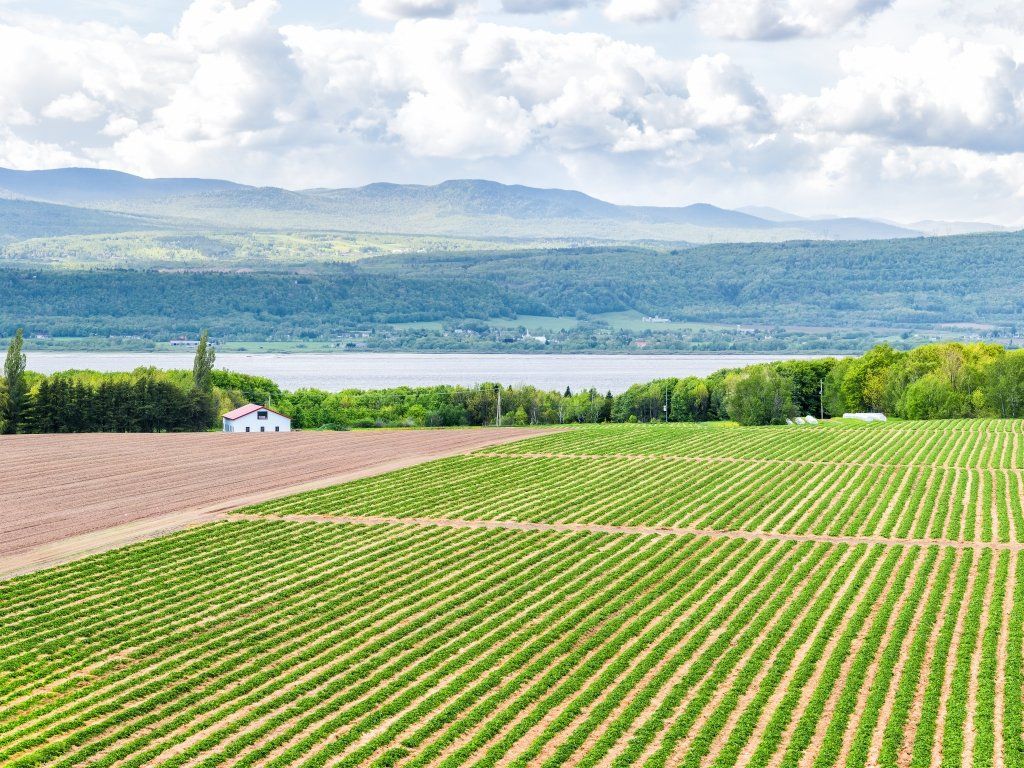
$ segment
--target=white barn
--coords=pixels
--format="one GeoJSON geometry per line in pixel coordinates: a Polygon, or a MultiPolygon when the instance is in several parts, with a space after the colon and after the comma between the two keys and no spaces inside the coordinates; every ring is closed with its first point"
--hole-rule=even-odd
{"type": "Polygon", "coordinates": [[[229,433],[240,432],[244,433],[253,432],[291,432],[291,419],[267,407],[253,404],[248,404],[223,415],[223,432],[229,433]]]}

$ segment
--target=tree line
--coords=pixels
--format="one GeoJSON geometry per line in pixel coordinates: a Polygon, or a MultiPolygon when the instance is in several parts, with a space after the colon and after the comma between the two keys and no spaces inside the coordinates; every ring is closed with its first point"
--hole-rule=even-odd
{"type": "Polygon", "coordinates": [[[530,386],[511,387],[492,382],[475,387],[441,386],[331,392],[315,389],[283,391],[269,379],[214,369],[215,353],[204,332],[191,372],[142,368],[130,373],[108,374],[74,370],[43,377],[26,371],[22,335],[18,331],[8,350],[0,396],[0,428],[5,432],[148,431],[194,431],[215,428],[222,413],[248,401],[271,406],[290,417],[297,429],[342,429],[392,426],[431,427],[501,425],[541,425],[614,422],[700,422],[730,420],[746,425],[781,424],[799,415],[833,418],[848,412],[872,411],[903,419],[1024,418],[1024,350],[1007,350],[998,345],[949,343],[927,345],[905,352],[881,344],[859,358],[793,360],[719,371],[707,377],[667,378],[633,386],[617,396],[594,389],[547,391],[530,386]]]}

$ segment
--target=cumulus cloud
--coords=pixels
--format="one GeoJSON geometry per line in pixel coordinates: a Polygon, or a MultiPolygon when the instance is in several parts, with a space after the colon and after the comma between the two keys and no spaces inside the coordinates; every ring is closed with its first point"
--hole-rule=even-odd
{"type": "Polygon", "coordinates": [[[424,18],[441,18],[453,16],[461,5],[460,0],[360,0],[360,8],[363,12],[375,17],[387,19],[424,18]]]}
{"type": "Polygon", "coordinates": [[[575,151],[585,149],[628,152],[642,135],[644,144],[671,145],[703,136],[709,140],[741,140],[747,132],[760,130],[771,120],[765,99],[743,71],[723,57],[686,63],[663,59],[651,49],[592,34],[560,34],[463,20],[403,22],[391,34],[379,36],[297,27],[286,30],[287,38],[315,91],[324,90],[319,105],[320,114],[361,114],[360,132],[398,140],[410,153],[439,157],[514,155],[530,147],[575,151]]]}
{"type": "MultiPolygon", "coordinates": [[[[554,32],[480,21],[456,10],[454,18],[403,18],[384,31],[277,24],[273,0],[194,0],[172,30],[148,34],[106,24],[68,24],[35,16],[0,24],[0,165],[28,168],[95,164],[151,175],[204,175],[297,187],[393,179],[425,182],[474,175],[537,184],[578,187],[622,201],[668,203],[710,199],[721,204],[785,201],[812,211],[830,207],[851,210],[861,200],[905,206],[908,199],[969,200],[984,210],[951,215],[985,215],[986,205],[1018,206],[1024,187],[1024,80],[1021,49],[931,35],[907,47],[863,46],[836,54],[841,74],[811,93],[767,93],[738,61],[711,49],[684,60],[603,34],[554,32]]],[[[804,35],[848,22],[851,7],[864,13],[867,3],[831,3],[832,17],[817,4],[802,16],[792,14],[798,0],[764,6],[804,35]]],[[[678,13],[680,2],[632,0],[631,19],[678,13]]],[[[576,0],[505,0],[525,11],[563,6],[576,0]]],[[[401,6],[425,8],[425,0],[401,6]]]]}
{"type": "Polygon", "coordinates": [[[502,10],[508,13],[517,14],[538,14],[570,11],[585,7],[589,4],[589,0],[502,0],[502,10]]]}
{"type": "Polygon", "coordinates": [[[605,15],[613,21],[647,22],[669,20],[675,18],[690,5],[689,0],[609,0],[605,10],[605,15]]]}
{"type": "Polygon", "coordinates": [[[1012,50],[999,46],[965,42],[933,34],[921,39],[904,51],[888,46],[859,47],[844,53],[839,59],[844,76],[834,85],[822,90],[817,96],[791,96],[784,110],[787,118],[804,131],[866,134],[907,145],[968,149],[984,153],[1024,152],[1024,68],[1012,50]]]}
{"type": "MultiPolygon", "coordinates": [[[[774,40],[792,37],[825,35],[850,24],[861,21],[891,6],[894,0],[706,0],[700,11],[702,28],[709,33],[726,37],[757,40],[774,40]]],[[[626,4],[630,0],[620,0],[626,4]]]]}

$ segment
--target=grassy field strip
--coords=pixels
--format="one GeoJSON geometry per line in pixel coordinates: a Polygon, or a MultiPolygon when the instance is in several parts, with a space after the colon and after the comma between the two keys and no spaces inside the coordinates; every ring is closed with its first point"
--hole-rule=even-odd
{"type": "Polygon", "coordinates": [[[510,460],[478,456],[437,461],[417,468],[245,508],[246,513],[336,515],[347,517],[437,517],[447,519],[482,519],[550,523],[571,523],[872,536],[906,540],[930,538],[920,533],[943,530],[947,540],[1018,542],[1024,537],[1020,499],[1008,493],[1007,487],[1024,485],[1017,472],[916,466],[895,470],[836,465],[823,469],[778,464],[750,469],[741,465],[719,466],[704,472],[692,465],[644,460],[521,458],[510,460]]]}
{"type": "Polygon", "coordinates": [[[735,667],[720,680],[690,729],[667,760],[669,764],[696,767],[707,763],[712,752],[720,751],[727,734],[735,729],[740,715],[762,688],[768,675],[775,669],[784,670],[790,666],[799,647],[817,630],[824,615],[838,604],[851,584],[857,564],[864,555],[864,548],[847,548],[836,562],[834,570],[812,590],[805,590],[757,639],[739,658],[735,667]]]}
{"type": "MultiPolygon", "coordinates": [[[[555,688],[544,695],[543,678],[539,677],[533,682],[538,698],[528,695],[514,703],[512,708],[504,708],[498,722],[492,721],[477,729],[466,733],[458,740],[448,745],[437,754],[436,762],[441,765],[460,763],[486,747],[486,753],[476,761],[485,765],[493,763],[504,756],[532,727],[543,721],[544,716],[599,673],[604,664],[604,654],[596,653],[582,667],[567,674],[555,688]]],[[[737,607],[742,611],[750,595],[759,588],[762,580],[755,577],[747,582],[740,594],[746,597],[726,602],[727,609],[710,615],[706,627],[711,630],[710,637],[718,637],[722,629],[722,623],[733,615],[737,607]]],[[[770,579],[778,573],[786,561],[785,557],[794,552],[780,549],[779,556],[766,558],[756,572],[764,579],[770,579]]],[[[716,603],[705,601],[701,607],[709,611],[716,607],[716,603]]],[[[672,601],[661,606],[662,610],[670,609],[672,601]]],[[[630,637],[632,633],[627,630],[622,639],[630,637]]],[[[419,756],[414,764],[423,764],[419,756]]],[[[657,613],[647,612],[653,617],[657,613]]]]}
{"type": "Polygon", "coordinates": [[[921,550],[914,550],[898,574],[901,583],[912,584],[911,591],[902,589],[891,593],[886,602],[891,604],[884,629],[878,630],[882,625],[879,617],[857,655],[845,681],[846,685],[837,701],[836,709],[826,731],[821,751],[815,761],[815,766],[826,766],[838,763],[845,765],[852,746],[851,742],[858,720],[870,711],[869,693],[879,670],[879,663],[876,656],[881,640],[888,637],[890,645],[899,642],[900,632],[917,607],[916,599],[923,590],[934,561],[934,554],[929,557],[921,555],[921,550]]]}
{"type": "MultiPolygon", "coordinates": [[[[702,600],[694,600],[689,606],[678,612],[659,606],[658,615],[647,620],[647,616],[640,617],[632,623],[631,629],[642,638],[652,639],[667,633],[671,636],[681,632],[692,632],[695,624],[694,616],[714,603],[706,598],[702,600]]],[[[721,579],[731,572],[731,577],[725,580],[730,586],[730,590],[721,595],[721,600],[727,601],[748,583],[754,570],[742,570],[738,573],[732,573],[751,556],[756,547],[749,543],[738,549],[733,549],[729,560],[716,570],[693,574],[687,579],[690,590],[709,587],[717,573],[721,579]]],[[[618,668],[625,664],[640,664],[643,659],[633,659],[631,655],[645,646],[638,638],[617,657],[610,655],[599,672],[599,680],[606,680],[612,673],[612,668],[618,668]]],[[[402,741],[411,738],[426,724],[420,719],[395,736],[402,741]]],[[[538,730],[547,727],[549,723],[565,716],[565,709],[559,714],[549,713],[533,728],[538,730]]],[[[678,634],[678,640],[685,640],[686,634],[678,634]]],[[[601,685],[597,690],[602,693],[605,687],[601,685]]],[[[375,759],[377,755],[370,755],[367,760],[375,759]]]]}
{"type": "Polygon", "coordinates": [[[1024,694],[1017,693],[1024,690],[1024,670],[1021,665],[1024,654],[1024,578],[1021,574],[1024,570],[1024,555],[1018,555],[1012,560],[1010,582],[1012,589],[1012,610],[1006,614],[1009,619],[1005,641],[1006,651],[1004,689],[1002,698],[1004,706],[1000,708],[1003,718],[1002,749],[996,753],[1004,756],[1005,765],[1018,768],[1024,764],[1024,694]]]}
{"type": "MultiPolygon", "coordinates": [[[[290,705],[302,686],[304,696],[323,692],[327,683],[322,676],[323,669],[316,663],[309,664],[303,675],[297,677],[293,669],[284,680],[278,680],[269,691],[259,692],[271,696],[271,701],[263,701],[259,707],[261,711],[258,717],[249,717],[254,713],[244,710],[246,716],[240,719],[217,712],[209,714],[198,729],[196,723],[191,723],[191,734],[180,746],[183,759],[187,758],[190,763],[212,744],[217,743],[232,735],[253,734],[251,729],[265,726],[286,707],[290,705]]],[[[528,573],[532,579],[525,583],[520,599],[529,599],[529,595],[543,584],[536,579],[542,578],[536,568],[528,573]]],[[[506,616],[503,612],[492,619],[492,626],[506,616]]],[[[573,572],[570,582],[581,577],[580,572],[573,572]]],[[[510,603],[510,610],[520,605],[519,601],[510,603]]],[[[489,633],[481,633],[481,640],[486,641],[489,633]]],[[[434,651],[444,653],[446,646],[441,646],[434,651]]],[[[259,695],[252,702],[260,701],[259,695]]],[[[589,573],[585,569],[582,574],[589,573]]],[[[581,565],[588,561],[581,561],[581,565]]]]}
{"type": "Polygon", "coordinates": [[[868,632],[861,637],[859,647],[851,648],[850,665],[844,669],[844,674],[837,682],[837,697],[834,701],[834,707],[823,721],[824,725],[820,743],[810,756],[814,756],[813,765],[818,768],[835,764],[846,745],[845,735],[849,732],[851,719],[855,713],[880,643],[892,630],[902,609],[907,603],[907,591],[905,587],[921,575],[920,549],[914,548],[907,551],[881,603],[881,609],[868,627],[868,632]]]}
{"type": "MultiPolygon", "coordinates": [[[[204,599],[201,590],[195,588],[189,558],[185,556],[182,563],[173,564],[177,578],[170,578],[160,569],[144,570],[137,583],[126,583],[122,573],[117,586],[107,585],[112,591],[110,600],[71,600],[56,614],[41,610],[39,623],[27,624],[21,616],[11,615],[10,644],[5,647],[4,669],[18,671],[4,687],[6,706],[27,690],[34,694],[49,684],[50,678],[58,673],[77,675],[94,663],[94,653],[99,649],[120,654],[145,652],[149,635],[124,631],[151,611],[162,613],[172,608],[190,613],[175,620],[179,623],[201,624],[221,611],[222,607],[204,599]],[[46,661],[29,667],[26,636],[30,630],[32,646],[46,648],[46,661]],[[68,634],[87,626],[93,631],[90,644],[81,641],[74,647],[60,640],[68,634]],[[134,611],[125,612],[123,608],[131,594],[140,602],[134,611]],[[165,590],[171,585],[179,591],[171,595],[165,590]],[[24,678],[21,686],[15,685],[20,677],[24,678]],[[14,653],[20,646],[21,656],[14,653]]],[[[265,578],[274,578],[275,570],[267,566],[272,560],[278,564],[301,551],[301,547],[281,541],[277,551],[257,553],[262,543],[281,532],[269,527],[262,530],[255,529],[252,538],[241,547],[217,546],[226,540],[215,533],[189,554],[205,559],[206,571],[220,564],[232,569],[237,577],[250,578],[261,572],[265,578]]],[[[358,548],[369,550],[390,536],[383,530],[358,548]]],[[[137,567],[137,557],[145,548],[125,550],[130,567],[137,567]]],[[[227,599],[241,599],[241,606],[246,606],[245,591],[228,591],[227,599]]],[[[339,539],[339,533],[322,532],[321,540],[339,539]]],[[[356,554],[339,546],[337,557],[356,554]]],[[[226,577],[222,582],[214,582],[208,586],[230,585],[231,579],[226,577]]],[[[172,622],[164,626],[171,631],[178,625],[172,622]]],[[[74,595],[74,586],[67,590],[74,595]]]]}
{"type": "Polygon", "coordinates": [[[990,559],[990,570],[978,624],[979,637],[970,662],[970,675],[964,725],[962,762],[967,765],[993,765],[994,751],[994,724],[996,651],[1002,618],[999,610],[992,610],[992,604],[1002,607],[1007,567],[1007,553],[1000,553],[990,559]]]}
{"type": "Polygon", "coordinates": [[[927,604],[926,597],[932,593],[940,572],[936,567],[939,552],[936,548],[929,548],[922,556],[921,574],[908,594],[906,601],[891,632],[887,633],[885,645],[870,666],[868,678],[870,682],[863,685],[861,693],[863,706],[856,706],[857,719],[850,722],[856,728],[850,732],[850,740],[843,745],[847,753],[840,758],[841,764],[867,764],[869,752],[874,745],[880,752],[881,744],[873,738],[890,693],[895,694],[894,687],[897,683],[914,637],[918,634],[927,604]]]}
{"type": "MultiPolygon", "coordinates": [[[[334,553],[336,562],[347,562],[355,570],[367,565],[374,565],[378,577],[384,572],[376,563],[373,555],[388,554],[395,548],[388,546],[387,539],[394,537],[392,533],[382,529],[380,537],[369,537],[355,550],[346,552],[346,548],[340,546],[334,553]]],[[[116,639],[132,637],[132,646],[115,645],[113,649],[116,654],[143,657],[154,650],[153,642],[159,642],[161,630],[149,634],[140,632],[132,633],[117,631],[116,639]]],[[[166,613],[170,607],[194,611],[192,624],[202,625],[209,621],[211,617],[224,611],[221,606],[214,604],[209,607],[200,607],[180,598],[179,592],[175,597],[160,604],[165,606],[161,611],[166,613]]],[[[225,580],[226,598],[238,601],[238,610],[245,610],[251,606],[263,604],[265,592],[255,599],[241,599],[248,591],[233,592],[229,587],[229,582],[225,580]]],[[[261,563],[258,558],[251,569],[234,572],[235,577],[256,579],[256,570],[263,568],[262,575],[272,578],[281,571],[277,569],[266,569],[266,563],[261,563]]],[[[103,626],[93,612],[95,608],[89,605],[77,605],[76,609],[82,613],[81,625],[91,620],[98,629],[103,626]]],[[[451,550],[446,554],[439,544],[425,547],[424,552],[437,558],[437,563],[444,563],[446,557],[451,557],[455,555],[451,550]]],[[[126,624],[128,628],[132,627],[131,621],[141,617],[125,616],[119,624],[115,618],[110,621],[111,628],[126,624]]],[[[275,554],[279,561],[286,560],[294,554],[282,546],[275,554]]],[[[444,544],[444,538],[436,536],[415,537],[420,544],[429,544],[431,539],[444,544]]],[[[319,536],[320,541],[340,540],[345,534],[336,532],[327,536],[319,536]]],[[[394,563],[395,573],[401,573],[406,564],[405,558],[400,558],[394,563]]],[[[157,589],[166,590],[169,585],[181,589],[174,581],[162,583],[157,589]]],[[[161,631],[173,631],[177,625],[165,622],[161,631]]],[[[42,670],[32,670],[42,681],[46,679],[42,670]]],[[[73,666],[68,671],[75,675],[80,669],[73,666]]],[[[111,615],[116,617],[116,605],[111,610],[111,615]]],[[[61,624],[58,619],[55,623],[58,632],[61,624]]],[[[86,664],[90,663],[88,655],[83,659],[86,664]]],[[[99,675],[100,671],[92,670],[93,674],[99,675]]],[[[427,560],[422,567],[429,567],[427,560]]],[[[22,666],[22,671],[31,671],[22,666]]],[[[11,659],[16,665],[19,661],[11,659]]],[[[142,599],[147,599],[144,593],[142,599]]],[[[189,573],[184,569],[183,574],[189,573]]]]}
{"type": "MultiPolygon", "coordinates": [[[[703,655],[709,651],[705,650],[709,647],[716,647],[710,644],[717,644],[722,635],[718,634],[708,638],[708,642],[700,649],[697,651],[703,655]]],[[[823,566],[820,563],[815,566],[815,570],[821,573],[820,569],[824,567],[827,571],[827,566],[823,566]]],[[[771,621],[777,621],[780,617],[772,617],[771,621]]],[[[770,580],[774,574],[767,576],[770,580]]]]}
{"type": "MultiPolygon", "coordinates": [[[[32,699],[47,698],[57,695],[70,686],[83,693],[92,687],[82,688],[87,683],[101,681],[108,686],[111,668],[122,666],[127,659],[148,657],[160,646],[162,632],[176,630],[177,624],[168,622],[161,629],[154,632],[138,633],[131,645],[114,645],[110,650],[114,658],[101,663],[86,657],[81,663],[76,659],[74,664],[69,664],[67,673],[61,685],[55,685],[57,678],[52,682],[46,682],[50,677],[36,672],[43,684],[33,688],[26,694],[8,701],[5,705],[14,713],[21,711],[30,712],[35,703],[32,699]]],[[[202,610],[197,609],[194,624],[201,625],[209,620],[202,610]]],[[[239,609],[262,604],[241,599],[239,603],[239,609]]],[[[180,601],[174,605],[175,609],[190,609],[189,603],[180,601]]],[[[361,561],[357,557],[351,561],[353,569],[359,567],[361,561]]],[[[112,691],[107,687],[102,690],[103,695],[110,695],[112,691]]],[[[375,562],[368,555],[364,555],[364,561],[370,563],[375,562]]],[[[282,556],[288,557],[287,549],[281,551],[282,556]]],[[[387,551],[387,546],[375,549],[387,551]]],[[[245,577],[247,573],[243,571],[238,574],[245,577]]],[[[33,727],[38,727],[39,723],[33,723],[33,727]]],[[[230,592],[224,597],[231,597],[230,592]]]]}
{"type": "MultiPolygon", "coordinates": [[[[343,628],[338,628],[330,631],[326,636],[320,635],[318,639],[318,644],[321,650],[324,646],[322,644],[324,640],[330,640],[334,639],[335,642],[328,645],[332,646],[336,645],[338,640],[341,639],[340,633],[343,628]]],[[[193,730],[189,738],[195,735],[195,712],[187,712],[185,717],[178,717],[179,728],[182,723],[187,725],[193,730]]],[[[424,602],[420,602],[416,609],[421,612],[423,607],[429,607],[430,602],[429,598],[424,602]]],[[[263,694],[273,692],[277,690],[276,686],[268,691],[264,689],[263,694]]],[[[288,690],[291,684],[290,683],[283,686],[288,690]]],[[[188,744],[181,744],[178,749],[182,748],[188,744]]],[[[379,625],[371,629],[379,629],[379,625]]]]}
{"type": "Polygon", "coordinates": [[[908,549],[892,549],[888,553],[878,578],[871,583],[867,600],[860,606],[846,626],[832,654],[828,659],[819,680],[804,709],[797,714],[791,739],[774,744],[770,741],[757,746],[751,758],[751,765],[793,766],[805,763],[821,750],[827,726],[837,707],[841,683],[846,679],[858,651],[864,643],[869,629],[883,613],[898,582],[903,568],[913,560],[908,549]]]}
{"type": "MultiPolygon", "coordinates": [[[[440,673],[433,669],[433,677],[426,682],[418,677],[412,681],[419,684],[421,692],[416,696],[412,697],[410,701],[425,700],[437,685],[451,684],[451,675],[460,669],[456,664],[452,664],[451,669],[444,667],[440,673]]],[[[269,732],[272,737],[271,743],[261,746],[258,752],[262,756],[273,756],[273,751],[284,749],[285,744],[284,737],[289,733],[289,720],[284,720],[279,730],[269,732]]],[[[485,636],[470,651],[468,658],[473,658],[472,653],[483,649],[488,642],[485,636]]],[[[626,563],[623,563],[610,573],[608,577],[622,578],[624,573],[623,567],[626,563]]],[[[573,579],[565,587],[566,591],[578,587],[577,581],[573,579]]],[[[316,716],[306,718],[307,722],[310,727],[317,722],[316,716]]],[[[243,760],[249,763],[254,756],[250,754],[242,753],[243,760]]],[[[488,660],[505,657],[500,653],[496,655],[488,656],[488,660]]],[[[544,602],[549,603],[545,608],[550,608],[552,604],[557,604],[557,600],[544,602]]],[[[330,715],[333,711],[329,708],[324,711],[324,716],[330,715]]],[[[308,729],[304,731],[299,731],[296,737],[304,732],[308,733],[308,729]]],[[[629,567],[624,571],[628,575],[631,571],[629,567]]],[[[540,617],[549,615],[545,612],[541,612],[540,617]]],[[[424,670],[432,670],[433,668],[425,667],[424,670]]],[[[424,660],[429,663],[429,658],[424,660]]],[[[511,652],[511,649],[504,652],[511,652]]],[[[254,744],[259,742],[254,740],[254,744]]]]}
{"type": "MultiPolygon", "coordinates": [[[[530,459],[577,459],[591,461],[625,460],[664,463],[769,465],[777,464],[817,467],[839,466],[870,467],[886,469],[907,469],[917,467],[939,469],[968,468],[962,463],[944,463],[931,461],[898,463],[879,461],[862,461],[855,459],[802,459],[775,457],[712,456],[645,453],[613,453],[603,454],[564,452],[508,452],[509,446],[504,446],[504,451],[492,450],[478,451],[459,458],[530,459]]],[[[1005,461],[984,469],[997,469],[1016,474],[1024,473],[1024,467],[1005,461]]]]}
{"type": "Polygon", "coordinates": [[[989,591],[992,554],[989,550],[979,553],[976,569],[976,576],[962,626],[954,663],[949,682],[945,721],[939,736],[942,742],[938,752],[942,766],[962,765],[965,751],[965,729],[968,716],[967,709],[970,698],[971,682],[975,672],[973,664],[980,633],[984,597],[989,591]]]}
{"type": "Polygon", "coordinates": [[[745,428],[700,427],[682,430],[670,425],[648,425],[626,436],[614,426],[579,428],[517,444],[485,449],[480,452],[497,455],[530,454],[597,455],[620,456],[634,455],[664,458],[698,458],[771,459],[814,462],[845,461],[890,464],[938,463],[947,466],[964,466],[1020,469],[1018,448],[1023,432],[1018,422],[1013,422],[1012,432],[1002,421],[978,420],[973,429],[959,429],[951,422],[934,422],[928,427],[905,424],[878,426],[830,426],[825,428],[803,429],[785,427],[745,428]]]}
{"type": "Polygon", "coordinates": [[[720,628],[705,636],[699,646],[692,645],[699,626],[692,617],[699,612],[705,612],[719,604],[743,606],[735,600],[743,594],[751,594],[758,572],[754,569],[747,569],[728,580],[726,589],[719,588],[706,600],[660,623],[656,629],[637,638],[630,647],[628,653],[606,665],[594,680],[563,708],[550,712],[520,740],[520,749],[513,751],[514,760],[504,760],[502,764],[520,765],[542,757],[548,763],[566,759],[583,744],[596,738],[595,731],[601,724],[618,715],[632,698],[631,691],[649,685],[673,661],[672,650],[682,645],[699,651],[720,634],[720,628]]]}
{"type": "MultiPolygon", "coordinates": [[[[790,666],[760,711],[758,720],[749,735],[740,730],[728,734],[728,740],[711,764],[726,765],[730,759],[738,766],[765,765],[782,758],[781,746],[792,743],[797,726],[810,704],[812,693],[817,690],[827,666],[844,638],[844,627],[855,627],[858,617],[871,610],[873,598],[883,587],[895,562],[896,553],[892,552],[883,558],[884,548],[876,545],[870,548],[869,555],[855,579],[855,587],[851,587],[843,601],[835,608],[811,645],[800,649],[795,665],[790,666]]],[[[759,711],[751,705],[742,717],[748,722],[759,711]]]]}
{"type": "MultiPolygon", "coordinates": [[[[187,671],[187,667],[182,667],[177,659],[173,658],[169,660],[164,660],[159,670],[164,676],[168,677],[172,674],[179,678],[184,677],[187,671]]],[[[423,570],[420,576],[424,574],[429,573],[432,568],[443,567],[444,563],[444,559],[430,561],[429,556],[421,565],[423,570]]],[[[102,701],[106,704],[112,692],[124,693],[121,691],[111,691],[108,686],[94,693],[93,698],[97,701],[102,701]]],[[[36,721],[26,724],[29,726],[28,731],[33,733],[37,732],[40,727],[43,723],[36,721]]],[[[201,661],[203,657],[196,658],[196,655],[190,647],[187,657],[192,661],[194,667],[196,661],[201,661]]],[[[377,552],[367,557],[367,562],[371,564],[380,563],[375,557],[380,554],[377,552]]],[[[223,644],[224,638],[217,637],[218,654],[221,652],[220,648],[223,644]]],[[[90,698],[88,695],[78,700],[78,704],[87,704],[90,698]]],[[[458,562],[458,554],[452,550],[450,557],[452,557],[451,562],[458,562]]],[[[332,562],[339,565],[344,561],[340,558],[332,562]]],[[[393,572],[385,577],[393,579],[395,574],[393,572]]],[[[144,669],[140,671],[144,674],[150,671],[149,669],[144,669]]],[[[433,553],[435,557],[440,553],[436,552],[430,553],[428,550],[428,555],[433,553]]],[[[244,610],[247,606],[243,604],[239,609],[244,610]]],[[[107,704],[106,709],[110,709],[109,704],[107,704]]],[[[353,599],[358,600],[358,595],[353,599]]],[[[201,664],[197,668],[202,669],[201,664]]],[[[352,592],[351,586],[349,591],[352,592]]],[[[17,734],[10,734],[13,736],[17,734]]]]}
{"type": "Polygon", "coordinates": [[[881,708],[869,745],[867,765],[896,765],[900,763],[901,749],[907,741],[903,736],[917,726],[921,715],[921,708],[915,698],[935,648],[936,630],[950,594],[950,580],[960,555],[955,550],[947,550],[943,555],[933,581],[929,586],[927,601],[922,603],[920,615],[915,618],[915,627],[906,637],[894,665],[891,688],[881,708]]]}
{"type": "Polygon", "coordinates": [[[619,754],[628,748],[638,754],[655,735],[664,729],[667,717],[681,705],[689,690],[706,678],[731,644],[731,639],[745,628],[761,626],[772,618],[765,609],[767,605],[775,605],[785,585],[799,585],[815,567],[813,558],[807,559],[813,548],[808,545],[790,545],[794,563],[785,570],[775,571],[766,579],[762,573],[755,578],[751,596],[736,608],[729,622],[713,635],[695,639],[685,647],[685,652],[671,656],[663,667],[634,692],[627,693],[628,705],[618,718],[611,722],[579,765],[607,764],[628,759],[619,754]]]}
{"type": "MultiPolygon", "coordinates": [[[[522,663],[511,665],[507,671],[515,674],[514,681],[498,684],[499,690],[510,687],[512,691],[517,691],[537,675],[554,674],[557,669],[571,668],[574,659],[586,654],[590,648],[601,643],[628,616],[622,615],[623,607],[642,597],[651,584],[651,580],[665,575],[667,569],[674,572],[677,566],[661,564],[649,574],[632,585],[609,604],[592,613],[580,627],[578,618],[569,637],[555,644],[541,648],[532,645],[534,652],[543,651],[542,656],[523,668],[522,663]],[[560,662],[552,670],[552,662],[561,658],[560,662]]],[[[268,764],[285,764],[292,756],[302,754],[317,743],[314,732],[306,734],[303,739],[268,764]]],[[[478,719],[483,720],[482,714],[491,713],[493,718],[488,721],[492,728],[500,719],[500,714],[493,714],[497,704],[508,701],[508,695],[496,697],[492,694],[487,699],[477,705],[476,710],[478,719]]],[[[318,727],[333,727],[338,724],[333,720],[318,727]]],[[[339,746],[336,742],[330,746],[332,753],[336,754],[339,746]]],[[[495,686],[489,685],[484,689],[490,693],[495,686]]],[[[345,742],[355,738],[350,731],[345,742]]],[[[524,704],[522,696],[515,700],[524,704]]],[[[401,712],[401,707],[396,703],[397,710],[401,712]]],[[[453,735],[450,727],[447,735],[453,735]]],[[[377,720],[371,718],[370,725],[377,720]]],[[[365,728],[368,723],[360,723],[365,728]]],[[[325,714],[334,714],[328,710],[325,714]]]]}
{"type": "Polygon", "coordinates": [[[888,538],[880,536],[838,536],[757,531],[736,531],[711,529],[654,527],[573,523],[539,523],[498,520],[449,520],[433,518],[406,518],[350,517],[331,515],[278,515],[261,514],[255,515],[239,512],[227,516],[231,521],[274,521],[298,523],[311,522],[345,525],[406,525],[445,528],[564,532],[583,532],[653,536],[699,536],[748,540],[768,540],[856,545],[865,543],[897,546],[946,547],[984,551],[1024,552],[1024,542],[984,542],[932,539],[888,538]]]}

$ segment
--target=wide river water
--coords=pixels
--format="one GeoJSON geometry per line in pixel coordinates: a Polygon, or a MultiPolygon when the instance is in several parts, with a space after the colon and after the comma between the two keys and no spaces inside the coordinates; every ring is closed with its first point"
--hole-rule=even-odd
{"type": "MultiPolygon", "coordinates": [[[[595,387],[600,391],[622,392],[633,384],[666,377],[705,376],[720,369],[787,359],[799,359],[797,355],[582,355],[351,353],[323,354],[305,353],[283,354],[257,354],[224,352],[217,355],[217,367],[270,378],[284,389],[317,388],[332,391],[354,388],[367,389],[444,384],[469,386],[490,380],[510,384],[529,384],[549,391],[595,387]]],[[[46,374],[69,369],[88,369],[111,372],[130,371],[141,366],[192,369],[192,353],[104,353],[28,351],[28,369],[46,374]]]]}

